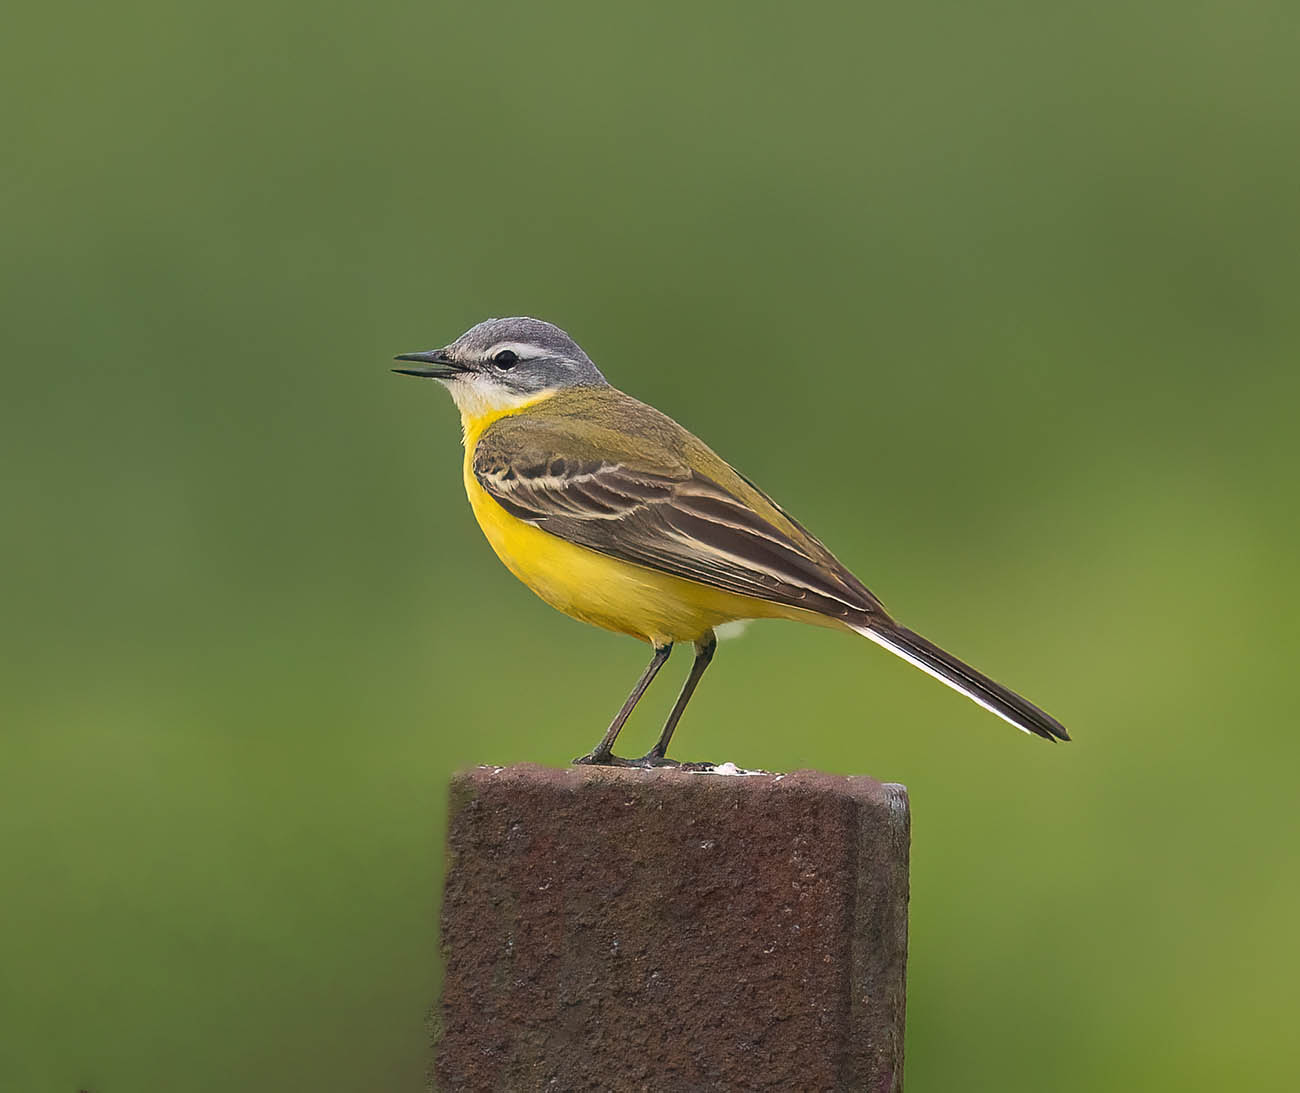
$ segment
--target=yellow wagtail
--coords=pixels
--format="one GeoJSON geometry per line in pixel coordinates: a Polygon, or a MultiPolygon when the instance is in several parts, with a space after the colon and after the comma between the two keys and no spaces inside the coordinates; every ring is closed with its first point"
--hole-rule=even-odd
{"type": "Polygon", "coordinates": [[[876,597],[814,537],[756,486],[670,417],[612,387],[582,349],[563,330],[535,318],[487,319],[441,350],[399,355],[403,374],[438,379],[448,388],[461,414],[464,433],[464,483],[474,514],[493,550],[512,573],[550,605],[578,619],[650,643],[654,656],[597,746],[577,763],[648,766],[675,765],[664,757],[672,734],[715,650],[714,627],[733,620],[783,618],[856,632],[896,654],[1025,732],[1049,739],[1070,739],[1058,720],[893,620],[876,597]],[[654,748],[639,760],[620,760],[611,753],[620,729],[677,642],[694,642],[695,662],[654,748]]]}

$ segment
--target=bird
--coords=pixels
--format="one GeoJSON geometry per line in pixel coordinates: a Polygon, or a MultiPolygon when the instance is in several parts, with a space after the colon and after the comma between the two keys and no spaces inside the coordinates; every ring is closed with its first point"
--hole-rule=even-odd
{"type": "Polygon", "coordinates": [[[1070,740],[1062,724],[1035,705],[894,620],[874,594],[811,533],[765,492],[672,418],[612,386],[594,362],[563,329],[534,317],[483,320],[442,348],[398,355],[396,373],[436,380],[447,389],[461,414],[464,446],[463,481],[473,514],[493,550],[509,571],[549,605],[578,620],[649,643],[652,659],[595,747],[573,763],[648,768],[682,765],[666,756],[673,734],[716,650],[719,625],[754,619],[788,619],[855,633],[885,648],[1028,734],[1048,740],[1070,740]],[[694,662],[655,745],[641,758],[621,758],[613,752],[619,732],[677,643],[693,643],[694,662]]]}

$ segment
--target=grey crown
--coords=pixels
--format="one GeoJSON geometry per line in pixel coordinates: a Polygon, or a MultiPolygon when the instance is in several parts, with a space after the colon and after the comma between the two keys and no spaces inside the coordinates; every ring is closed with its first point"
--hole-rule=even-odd
{"type": "Polygon", "coordinates": [[[457,362],[476,365],[500,384],[522,392],[534,392],[549,388],[606,385],[605,377],[578,344],[564,331],[555,325],[530,317],[490,318],[469,329],[445,349],[448,355],[457,362]],[[503,342],[512,342],[541,349],[544,355],[521,360],[510,370],[496,370],[487,355],[488,351],[503,342]]]}

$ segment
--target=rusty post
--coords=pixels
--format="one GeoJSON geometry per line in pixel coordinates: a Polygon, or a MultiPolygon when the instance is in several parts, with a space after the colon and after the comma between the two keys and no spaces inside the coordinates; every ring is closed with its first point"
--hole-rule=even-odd
{"type": "Polygon", "coordinates": [[[910,812],[904,787],[814,772],[735,776],[598,768],[553,769],[525,766],[465,770],[452,779],[442,931],[445,977],[436,1041],[436,1082],[442,1090],[869,1090],[880,1093],[902,1089],[910,812]]]}

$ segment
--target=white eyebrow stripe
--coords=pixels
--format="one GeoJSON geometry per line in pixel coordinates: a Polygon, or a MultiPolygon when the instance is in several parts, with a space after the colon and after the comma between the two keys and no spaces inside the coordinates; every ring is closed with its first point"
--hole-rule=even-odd
{"type": "Polygon", "coordinates": [[[495,344],[485,351],[485,356],[490,359],[500,352],[507,350],[513,351],[521,360],[534,359],[550,355],[548,351],[536,345],[510,341],[506,341],[495,344]]]}

